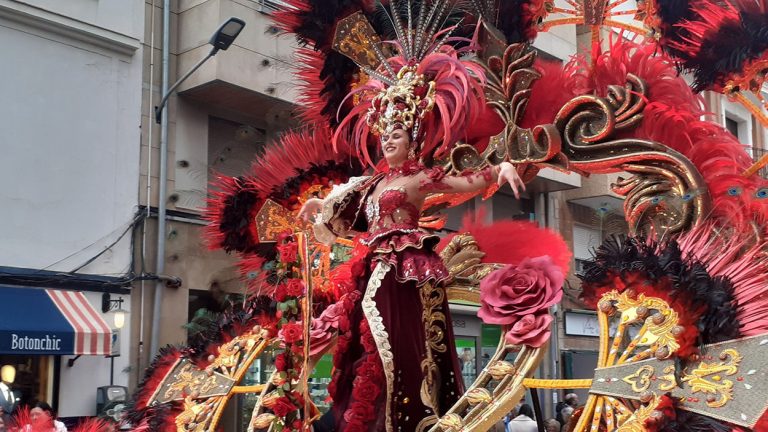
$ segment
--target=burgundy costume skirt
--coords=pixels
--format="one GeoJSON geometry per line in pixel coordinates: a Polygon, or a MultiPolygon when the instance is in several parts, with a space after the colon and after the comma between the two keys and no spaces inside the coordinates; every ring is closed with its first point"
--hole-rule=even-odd
{"type": "Polygon", "coordinates": [[[437,238],[422,232],[396,234],[375,240],[356,272],[352,272],[356,288],[344,297],[346,317],[342,319],[337,351],[334,357],[335,374],[330,388],[337,431],[354,432],[408,432],[426,430],[453,405],[463,392],[463,384],[455,348],[453,332],[443,283],[449,276],[440,258],[433,251],[437,238]]]}

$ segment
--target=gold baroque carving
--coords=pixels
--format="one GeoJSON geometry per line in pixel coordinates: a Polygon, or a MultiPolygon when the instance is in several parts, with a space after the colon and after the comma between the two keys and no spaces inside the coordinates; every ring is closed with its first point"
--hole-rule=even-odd
{"type": "Polygon", "coordinates": [[[738,373],[739,367],[742,357],[740,353],[734,349],[726,349],[721,353],[720,357],[722,361],[718,363],[707,363],[702,361],[696,368],[686,372],[681,381],[690,386],[693,393],[701,392],[715,396],[707,399],[707,406],[714,408],[719,408],[725,406],[729,401],[733,399],[733,381],[724,378],[727,376],[732,376],[738,373]]]}
{"type": "Polygon", "coordinates": [[[514,44],[506,47],[502,54],[491,54],[476,60],[486,71],[488,83],[486,90],[488,102],[505,123],[505,130],[491,141],[482,155],[470,148],[458,147],[447,166],[449,170],[458,171],[462,168],[475,168],[507,160],[520,166],[524,179],[530,178],[540,167],[547,166],[566,171],[582,173],[608,173],[625,171],[633,176],[619,180],[613,187],[615,193],[626,197],[625,212],[632,233],[669,234],[680,232],[702,221],[709,208],[705,183],[693,164],[681,154],[657,142],[632,138],[615,140],[614,135],[618,132],[634,128],[641,122],[645,101],[646,85],[639,77],[629,74],[626,82],[608,86],[606,96],[584,95],[573,98],[560,109],[553,123],[526,128],[520,127],[531,93],[531,86],[541,76],[533,66],[536,54],[527,44],[514,44]]]}
{"type": "Polygon", "coordinates": [[[649,389],[651,385],[651,380],[654,375],[655,369],[649,365],[644,365],[632,374],[622,378],[623,381],[631,385],[632,390],[637,393],[643,392],[649,389]]]}

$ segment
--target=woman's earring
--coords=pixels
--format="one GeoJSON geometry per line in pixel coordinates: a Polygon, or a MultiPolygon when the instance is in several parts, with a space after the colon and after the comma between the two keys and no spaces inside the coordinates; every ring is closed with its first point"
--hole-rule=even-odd
{"type": "Polygon", "coordinates": [[[413,145],[409,147],[408,158],[410,160],[415,160],[416,158],[416,150],[415,152],[416,147],[417,146],[413,145]]]}

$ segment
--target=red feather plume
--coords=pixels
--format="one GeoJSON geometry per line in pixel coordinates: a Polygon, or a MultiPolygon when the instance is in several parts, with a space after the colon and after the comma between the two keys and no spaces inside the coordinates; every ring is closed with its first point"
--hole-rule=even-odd
{"type": "MultiPolygon", "coordinates": [[[[485,263],[518,264],[524,259],[548,255],[566,276],[570,269],[572,255],[568,246],[559,234],[546,228],[541,228],[533,222],[509,220],[496,221],[490,224],[483,222],[485,218],[485,211],[480,211],[475,214],[469,213],[464,216],[459,232],[471,234],[475,239],[480,249],[485,255],[481,261],[485,263]]],[[[440,252],[451,240],[457,234],[453,234],[442,239],[437,248],[440,252]]]]}

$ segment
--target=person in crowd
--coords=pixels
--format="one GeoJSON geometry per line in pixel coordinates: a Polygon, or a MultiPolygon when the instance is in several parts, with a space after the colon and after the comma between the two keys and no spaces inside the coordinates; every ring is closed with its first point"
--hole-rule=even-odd
{"type": "Polygon", "coordinates": [[[29,414],[30,418],[30,424],[26,426],[26,431],[31,432],[67,432],[66,426],[60,421],[56,420],[56,415],[51,406],[47,403],[43,401],[38,401],[31,405],[29,414]]]}
{"type": "Polygon", "coordinates": [[[546,421],[545,420],[544,427],[546,432],[560,432],[561,430],[561,425],[556,419],[552,418],[546,421]]]}
{"type": "Polygon", "coordinates": [[[579,399],[577,394],[573,393],[569,393],[564,397],[565,406],[561,409],[560,414],[561,417],[558,421],[563,425],[567,425],[574,411],[579,405],[579,399]]]}
{"type": "Polygon", "coordinates": [[[507,432],[537,432],[538,429],[531,406],[527,404],[522,404],[518,411],[518,416],[516,417],[507,424],[507,432]]]}

